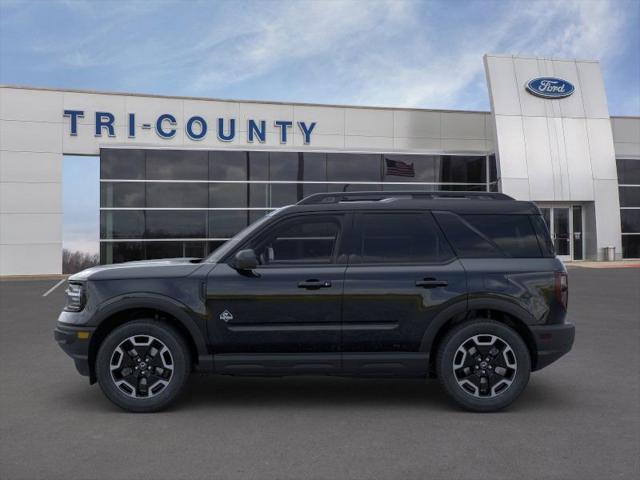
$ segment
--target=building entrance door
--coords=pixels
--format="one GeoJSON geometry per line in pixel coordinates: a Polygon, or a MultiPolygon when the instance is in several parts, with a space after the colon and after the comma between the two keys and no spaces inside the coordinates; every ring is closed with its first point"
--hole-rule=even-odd
{"type": "Polygon", "coordinates": [[[579,205],[560,205],[556,206],[539,206],[549,230],[556,250],[556,254],[562,261],[579,260],[583,260],[583,230],[582,207],[579,205]]]}

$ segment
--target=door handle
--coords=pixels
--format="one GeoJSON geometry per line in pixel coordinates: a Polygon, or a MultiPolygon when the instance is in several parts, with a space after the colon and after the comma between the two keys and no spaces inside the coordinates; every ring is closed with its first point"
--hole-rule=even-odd
{"type": "Polygon", "coordinates": [[[311,290],[323,288],[328,288],[332,286],[331,281],[322,281],[314,279],[309,279],[311,280],[302,281],[298,283],[298,288],[303,288],[311,290]]]}
{"type": "Polygon", "coordinates": [[[415,287],[429,288],[444,287],[448,286],[448,282],[446,281],[437,280],[432,278],[426,278],[415,282],[415,287]]]}

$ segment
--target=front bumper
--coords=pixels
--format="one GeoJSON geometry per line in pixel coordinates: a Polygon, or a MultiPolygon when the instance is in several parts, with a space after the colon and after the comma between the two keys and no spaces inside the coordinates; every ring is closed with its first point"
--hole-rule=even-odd
{"type": "Polygon", "coordinates": [[[95,329],[90,327],[81,327],[58,322],[54,332],[54,338],[64,352],[68,354],[74,361],[76,368],[81,375],[90,376],[89,355],[89,347],[90,341],[95,329]]]}
{"type": "Polygon", "coordinates": [[[573,323],[562,323],[564,324],[535,326],[530,327],[533,334],[536,345],[537,357],[533,370],[538,370],[547,366],[555,361],[570,351],[573,345],[575,336],[575,327],[573,323]]]}

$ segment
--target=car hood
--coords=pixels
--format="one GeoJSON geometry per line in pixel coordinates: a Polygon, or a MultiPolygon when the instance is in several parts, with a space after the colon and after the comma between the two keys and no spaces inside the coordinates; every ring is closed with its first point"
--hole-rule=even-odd
{"type": "Polygon", "coordinates": [[[107,265],[95,266],[77,273],[69,277],[69,281],[103,280],[120,279],[145,278],[172,278],[183,277],[189,275],[202,266],[198,258],[171,258],[167,259],[140,261],[136,261],[107,265]]]}

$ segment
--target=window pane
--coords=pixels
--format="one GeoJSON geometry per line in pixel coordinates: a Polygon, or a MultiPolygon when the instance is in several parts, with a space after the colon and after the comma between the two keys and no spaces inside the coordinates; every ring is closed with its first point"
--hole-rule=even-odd
{"type": "Polygon", "coordinates": [[[493,154],[489,156],[489,179],[492,183],[498,179],[497,168],[497,163],[495,154],[493,154]]]}
{"type": "Polygon", "coordinates": [[[370,181],[377,182],[381,181],[381,155],[375,154],[328,153],[327,156],[327,179],[330,181],[370,181]]]}
{"type": "Polygon", "coordinates": [[[302,156],[297,153],[285,152],[270,152],[269,157],[270,180],[274,181],[297,180],[302,180],[302,156]]]}
{"type": "Polygon", "coordinates": [[[484,156],[441,156],[440,181],[445,182],[478,183],[486,183],[486,160],[484,156]]]}
{"type": "Polygon", "coordinates": [[[449,212],[433,213],[442,228],[447,238],[453,246],[458,256],[464,258],[499,258],[505,256],[484,237],[475,231],[458,216],[449,212]]]}
{"type": "Polygon", "coordinates": [[[384,169],[384,180],[396,182],[437,182],[439,179],[439,164],[440,166],[439,156],[431,155],[384,155],[383,165],[384,169]]]}
{"type": "Polygon", "coordinates": [[[174,180],[206,180],[208,177],[208,164],[207,160],[208,154],[204,151],[151,150],[146,150],[146,163],[147,179],[174,180]]]}
{"type": "Polygon", "coordinates": [[[100,179],[145,179],[145,152],[142,150],[128,149],[100,149],[100,179]]]}
{"type": "Polygon", "coordinates": [[[301,217],[286,222],[269,235],[256,249],[261,264],[296,264],[304,263],[319,264],[328,263],[332,261],[337,238],[340,227],[337,219],[324,216],[311,219],[301,217]]]}
{"type": "Polygon", "coordinates": [[[262,208],[269,207],[269,184],[249,184],[249,206],[253,208],[262,208]]]}
{"type": "Polygon", "coordinates": [[[640,185],[640,160],[634,159],[617,159],[618,180],[619,184],[625,184],[640,185]]]}
{"type": "Polygon", "coordinates": [[[248,222],[248,211],[236,210],[231,210],[227,211],[209,211],[209,236],[213,238],[230,238],[247,226],[248,222]]]}
{"type": "Polygon", "coordinates": [[[535,258],[541,256],[541,252],[536,235],[534,231],[528,215],[464,215],[463,218],[484,235],[495,243],[507,256],[515,258],[535,258]]]}
{"type": "Polygon", "coordinates": [[[303,164],[303,172],[302,179],[308,181],[327,181],[327,167],[326,154],[322,153],[315,153],[311,152],[309,153],[304,153],[303,156],[304,161],[303,164]]]}
{"type": "Polygon", "coordinates": [[[221,183],[209,184],[209,203],[210,207],[221,208],[234,208],[247,207],[248,201],[248,184],[233,183],[229,184],[221,183]]]}
{"type": "Polygon", "coordinates": [[[405,214],[366,214],[361,217],[361,250],[360,255],[362,263],[436,263],[445,261],[452,258],[453,254],[430,215],[422,213],[409,213],[405,214]]]}
{"type": "Polygon", "coordinates": [[[555,254],[555,249],[549,232],[550,212],[550,208],[541,208],[542,215],[533,215],[530,217],[535,231],[538,238],[538,243],[545,257],[553,257],[555,254]]]}
{"type": "Polygon", "coordinates": [[[141,208],[145,207],[145,183],[118,183],[104,182],[100,184],[100,206],[107,208],[119,208],[123,207],[134,208],[141,208]]]}
{"type": "Polygon", "coordinates": [[[208,204],[207,184],[203,183],[147,183],[146,188],[147,202],[146,206],[154,208],[162,207],[179,208],[207,208],[208,204]]]}
{"type": "Polygon", "coordinates": [[[279,207],[296,203],[303,197],[302,188],[302,184],[271,184],[269,185],[271,192],[271,207],[279,207]]]}
{"type": "Polygon", "coordinates": [[[640,258],[640,235],[622,235],[622,250],[623,258],[640,258]]]}
{"type": "Polygon", "coordinates": [[[145,257],[144,242],[101,242],[100,247],[100,260],[101,264],[106,264],[119,263],[127,261],[143,260],[145,257]]]}
{"type": "Polygon", "coordinates": [[[182,242],[145,242],[146,255],[145,256],[146,259],[173,258],[178,257],[182,257],[183,248],[182,247],[182,242]]]}
{"type": "Polygon", "coordinates": [[[100,238],[104,239],[125,238],[143,238],[145,226],[145,211],[103,211],[100,212],[100,238]]]}
{"type": "Polygon", "coordinates": [[[202,238],[206,237],[207,211],[146,211],[146,225],[145,238],[202,238]]]}
{"type": "Polygon", "coordinates": [[[619,187],[620,207],[640,207],[640,187],[619,187]]]}
{"type": "Polygon", "coordinates": [[[213,151],[209,153],[209,180],[246,180],[248,175],[247,168],[248,156],[247,152],[237,151],[213,151]]]}
{"type": "Polygon", "coordinates": [[[269,180],[269,156],[268,152],[248,152],[249,164],[249,174],[248,176],[249,180],[260,180],[264,181],[269,180]]]}
{"type": "Polygon", "coordinates": [[[620,210],[621,215],[622,231],[624,233],[640,233],[640,209],[636,210],[620,210]]]}

